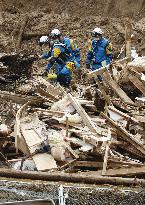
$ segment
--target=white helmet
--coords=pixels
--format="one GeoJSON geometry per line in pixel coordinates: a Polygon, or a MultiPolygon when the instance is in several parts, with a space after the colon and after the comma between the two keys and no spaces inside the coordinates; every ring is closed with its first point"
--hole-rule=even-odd
{"type": "Polygon", "coordinates": [[[59,29],[53,29],[51,32],[51,36],[60,36],[61,32],[60,33],[59,29]]]}
{"type": "Polygon", "coordinates": [[[45,43],[49,41],[49,40],[48,36],[42,36],[39,41],[41,43],[45,43]]]}
{"type": "Polygon", "coordinates": [[[97,27],[92,31],[92,34],[95,34],[93,35],[97,34],[102,35],[103,34],[103,30],[102,32],[101,28],[97,27]]]}

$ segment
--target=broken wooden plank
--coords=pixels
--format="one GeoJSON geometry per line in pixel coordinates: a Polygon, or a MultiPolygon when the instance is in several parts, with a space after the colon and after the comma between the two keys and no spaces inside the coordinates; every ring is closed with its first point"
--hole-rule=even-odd
{"type": "Polygon", "coordinates": [[[111,130],[112,129],[108,128],[108,140],[106,146],[104,158],[103,166],[102,175],[105,175],[106,173],[108,158],[110,144],[111,142],[110,143],[111,139],[111,130]]]}
{"type": "Polygon", "coordinates": [[[36,154],[31,158],[33,159],[35,164],[37,168],[37,170],[41,171],[45,171],[53,169],[56,169],[57,167],[56,162],[51,154],[45,153],[39,153],[41,154],[36,154]]]}
{"type": "Polygon", "coordinates": [[[107,72],[106,71],[103,75],[103,80],[107,81],[106,82],[112,89],[123,101],[132,105],[134,105],[134,103],[126,94],[120,87],[116,82],[117,81],[114,81],[111,77],[111,75],[107,72]]]}
{"type": "Polygon", "coordinates": [[[57,111],[49,110],[38,108],[34,108],[32,109],[34,112],[38,112],[40,115],[45,116],[55,116],[55,115],[63,117],[66,113],[65,112],[57,111]]]}
{"type": "Polygon", "coordinates": [[[133,167],[128,167],[116,169],[108,169],[106,173],[106,176],[132,176],[136,175],[134,176],[141,175],[145,175],[145,165],[140,166],[142,167],[138,167],[134,166],[136,167],[131,166],[133,167]]]}
{"type": "Polygon", "coordinates": [[[69,144],[70,143],[64,142],[64,145],[71,154],[77,159],[79,158],[79,155],[73,150],[69,144]]]}
{"type": "Polygon", "coordinates": [[[132,28],[131,23],[128,22],[125,27],[125,37],[126,51],[125,49],[126,53],[126,57],[128,57],[130,62],[131,60],[131,34],[132,28]]]}
{"type": "MultiPolygon", "coordinates": [[[[91,161],[75,161],[71,163],[70,166],[79,167],[88,167],[95,168],[99,169],[97,168],[102,169],[103,167],[103,162],[91,161]]],[[[108,167],[113,168],[111,167],[116,168],[122,168],[123,166],[127,167],[125,166],[129,167],[134,166],[139,167],[143,166],[141,164],[133,163],[129,162],[112,160],[108,159],[108,167]]]]}
{"type": "Polygon", "coordinates": [[[108,105],[112,105],[112,103],[110,97],[109,97],[104,89],[104,85],[103,87],[99,80],[97,76],[95,79],[95,80],[97,84],[98,85],[101,92],[104,98],[108,105]]]}
{"type": "Polygon", "coordinates": [[[31,104],[32,104],[32,102],[28,102],[22,106],[18,111],[16,115],[16,119],[14,127],[15,144],[16,152],[17,153],[18,153],[18,149],[22,151],[24,153],[28,155],[30,154],[29,150],[24,139],[21,134],[20,125],[20,119],[22,116],[24,110],[31,104]]]}
{"type": "Polygon", "coordinates": [[[0,98],[6,100],[10,101],[11,100],[16,103],[20,104],[24,104],[28,102],[28,101],[39,102],[37,101],[42,101],[44,100],[40,97],[29,96],[14,94],[16,93],[11,93],[4,91],[0,91],[0,98]]]}
{"type": "Polygon", "coordinates": [[[132,61],[134,62],[129,62],[127,65],[129,69],[130,70],[135,71],[141,73],[141,72],[145,72],[145,63],[143,58],[142,60],[143,61],[139,63],[137,62],[136,62],[132,61]]]}
{"type": "Polygon", "coordinates": [[[134,118],[138,121],[142,123],[145,123],[145,117],[144,116],[140,116],[134,115],[134,118]]]}
{"type": "Polygon", "coordinates": [[[36,151],[40,149],[44,141],[44,137],[42,133],[42,129],[46,129],[36,116],[33,117],[35,118],[26,117],[22,119],[21,120],[21,131],[24,138],[28,147],[30,154],[34,155],[32,157],[36,166],[37,170],[42,171],[51,170],[49,169],[57,168],[56,162],[52,156],[53,155],[51,155],[47,153],[40,153],[34,154],[36,151]]]}
{"type": "Polygon", "coordinates": [[[75,163],[77,159],[73,159],[75,160],[72,160],[64,165],[58,168],[57,170],[64,170],[69,167],[73,165],[74,163],[74,161],[75,163]]]}
{"type": "Polygon", "coordinates": [[[125,58],[117,60],[116,62],[115,60],[115,63],[126,64],[128,63],[129,57],[125,57],[125,58]]]}
{"type": "Polygon", "coordinates": [[[134,85],[136,87],[141,91],[144,96],[145,96],[145,86],[143,82],[139,80],[136,76],[131,75],[130,74],[129,79],[134,85]]]}
{"type": "Polygon", "coordinates": [[[59,98],[63,96],[63,89],[62,91],[61,86],[54,86],[49,82],[43,78],[41,77],[39,77],[35,80],[38,82],[38,86],[45,85],[46,89],[47,90],[48,90],[50,95],[55,96],[55,98],[59,98]]]}
{"type": "Polygon", "coordinates": [[[95,127],[95,125],[91,120],[90,118],[80,104],[77,100],[76,101],[74,97],[73,99],[73,97],[69,92],[68,97],[74,107],[82,118],[84,122],[88,127],[88,128],[92,131],[90,132],[97,133],[97,127],[95,127]]]}
{"type": "Polygon", "coordinates": [[[100,68],[90,72],[87,74],[89,78],[96,77],[97,79],[98,75],[102,75],[106,70],[108,68],[104,67],[102,67],[100,68]]]}
{"type": "Polygon", "coordinates": [[[52,93],[49,93],[49,89],[48,91],[45,91],[45,90],[40,87],[42,86],[37,86],[37,91],[40,95],[45,97],[55,102],[59,100],[60,99],[56,96],[52,95],[52,93]]]}
{"type": "Polygon", "coordinates": [[[140,124],[140,126],[142,126],[136,118],[132,117],[125,113],[121,112],[121,111],[116,109],[115,107],[111,106],[108,107],[108,112],[110,110],[116,113],[122,117],[126,120],[129,121],[129,120],[136,124],[140,124]]]}
{"type": "Polygon", "coordinates": [[[125,140],[129,142],[138,150],[142,153],[145,154],[145,148],[142,143],[137,140],[133,135],[129,133],[124,129],[122,127],[118,126],[118,124],[112,120],[106,115],[103,113],[101,113],[101,116],[106,119],[109,125],[116,129],[116,131],[120,136],[121,137],[125,140]]]}

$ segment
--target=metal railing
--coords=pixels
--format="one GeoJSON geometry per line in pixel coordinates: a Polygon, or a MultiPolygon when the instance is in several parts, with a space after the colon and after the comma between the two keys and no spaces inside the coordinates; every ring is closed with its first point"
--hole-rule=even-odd
{"type": "Polygon", "coordinates": [[[51,183],[51,182],[47,183],[41,182],[18,182],[4,181],[0,181],[0,204],[9,204],[13,205],[30,204],[28,205],[35,204],[33,205],[39,204],[44,205],[42,204],[69,205],[145,205],[145,190],[141,187],[135,188],[128,188],[108,186],[91,186],[74,184],[70,185],[66,184],[61,185],[55,182],[51,183]],[[52,200],[51,202],[48,200],[52,200]]]}

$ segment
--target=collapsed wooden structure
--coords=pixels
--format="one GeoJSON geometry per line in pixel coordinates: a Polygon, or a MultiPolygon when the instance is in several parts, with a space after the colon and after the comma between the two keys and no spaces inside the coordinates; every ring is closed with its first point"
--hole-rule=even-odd
{"type": "MultiPolygon", "coordinates": [[[[46,172],[46,177],[51,171],[58,173],[61,177],[61,171],[72,172],[81,171],[82,176],[84,171],[88,170],[88,174],[93,172],[97,179],[101,177],[123,177],[140,177],[144,178],[145,174],[144,168],[145,154],[145,139],[144,134],[145,122],[144,111],[145,113],[144,94],[145,87],[144,72],[144,59],[139,57],[137,61],[128,63],[127,58],[114,62],[109,68],[101,68],[88,74],[89,79],[93,77],[96,83],[91,86],[82,85],[81,91],[74,91],[70,93],[59,86],[54,86],[44,79],[40,77],[36,79],[35,84],[36,91],[36,96],[25,96],[12,93],[0,92],[1,100],[8,100],[12,103],[22,105],[17,110],[16,117],[14,121],[14,132],[10,131],[4,139],[8,142],[11,134],[15,139],[16,153],[22,152],[24,157],[20,157],[16,159],[7,160],[10,167],[16,168],[15,164],[20,163],[19,170],[29,170],[29,163],[32,170],[38,170],[41,176],[41,171],[46,172]],[[87,100],[86,93],[89,91],[92,95],[92,99],[87,100]],[[98,79],[98,75],[102,76],[103,80],[101,83],[98,79]]],[[[13,105],[10,110],[13,111],[13,105]]],[[[3,138],[2,131],[1,138],[3,138]]]]}

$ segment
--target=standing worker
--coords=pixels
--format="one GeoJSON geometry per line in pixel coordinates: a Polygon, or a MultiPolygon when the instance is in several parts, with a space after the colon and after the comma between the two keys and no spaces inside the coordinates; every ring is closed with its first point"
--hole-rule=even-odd
{"type": "Polygon", "coordinates": [[[96,27],[91,33],[92,39],[91,46],[90,44],[89,50],[87,54],[86,64],[86,68],[89,69],[93,70],[93,71],[109,64],[111,64],[110,63],[112,59],[112,45],[107,39],[103,37],[103,32],[100,28],[96,27]]]}

